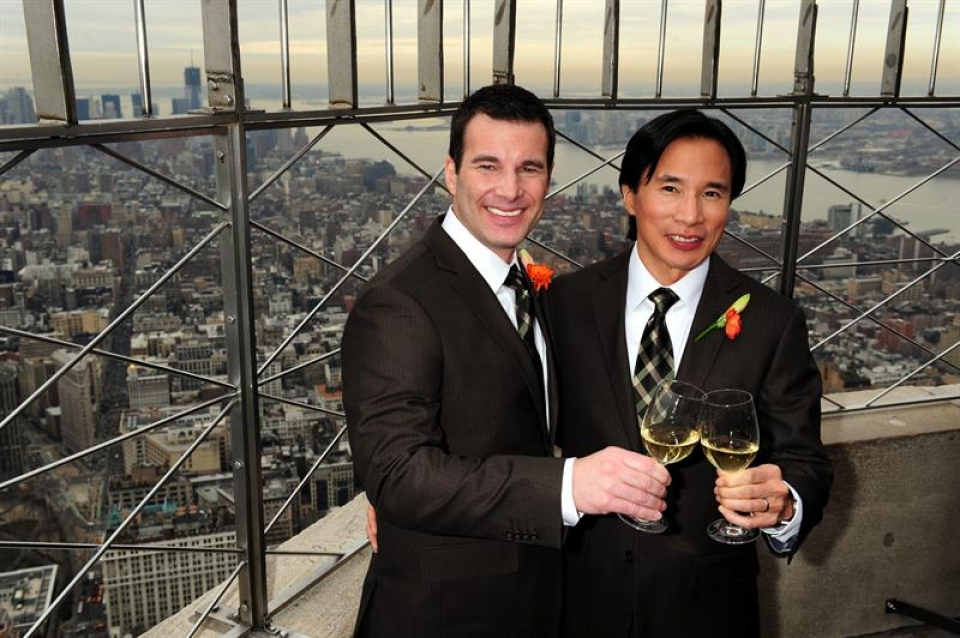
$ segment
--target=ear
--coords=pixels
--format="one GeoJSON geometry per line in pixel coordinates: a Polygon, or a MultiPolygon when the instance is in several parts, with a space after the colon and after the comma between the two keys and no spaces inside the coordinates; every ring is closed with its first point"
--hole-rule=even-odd
{"type": "Polygon", "coordinates": [[[444,178],[446,186],[453,198],[456,194],[457,172],[453,157],[447,156],[444,163],[444,178]]]}
{"type": "Polygon", "coordinates": [[[631,190],[628,185],[621,185],[621,193],[625,210],[627,211],[630,216],[636,216],[636,203],[637,193],[631,190]]]}

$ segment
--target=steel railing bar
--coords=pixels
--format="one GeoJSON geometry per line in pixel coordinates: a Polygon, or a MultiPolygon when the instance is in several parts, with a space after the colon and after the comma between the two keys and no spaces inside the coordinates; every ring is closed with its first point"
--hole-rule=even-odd
{"type": "Polygon", "coordinates": [[[463,0],[463,66],[464,68],[463,72],[464,78],[463,85],[463,97],[466,98],[470,95],[471,79],[470,67],[471,61],[471,13],[470,0],[463,0]]]}
{"type": "Polygon", "coordinates": [[[395,100],[394,85],[394,53],[393,48],[394,44],[393,31],[393,9],[392,0],[385,0],[385,60],[386,82],[386,104],[393,105],[395,100]]]}
{"type": "Polygon", "coordinates": [[[614,155],[564,184],[556,188],[545,197],[546,201],[551,199],[571,186],[577,183],[615,161],[621,158],[625,153],[625,151],[621,151],[614,155]]]}
{"type": "Polygon", "coordinates": [[[901,379],[884,390],[871,399],[865,402],[865,406],[869,406],[913,377],[917,374],[941,359],[954,350],[960,347],[960,340],[942,352],[938,354],[932,359],[921,365],[916,368],[901,379]]]}
{"type": "Polygon", "coordinates": [[[325,305],[330,298],[369,256],[393,230],[413,207],[439,178],[444,173],[442,167],[424,186],[414,197],[411,201],[364,252],[342,277],[335,283],[333,287],[314,307],[294,330],[284,340],[265,361],[257,371],[257,376],[259,377],[325,305]]]}
{"type": "MultiPolygon", "coordinates": [[[[94,348],[90,353],[124,362],[198,381],[206,382],[232,390],[236,389],[234,385],[211,377],[207,377],[183,370],[125,355],[115,353],[98,348],[94,348]]],[[[59,345],[65,348],[78,350],[84,347],[79,344],[36,333],[29,332],[0,325],[0,332],[6,333],[24,338],[32,339],[55,345],[59,345]]]]}
{"type": "Polygon", "coordinates": [[[141,112],[137,115],[148,117],[153,116],[152,101],[152,93],[149,62],[149,54],[147,42],[146,19],[144,5],[144,0],[134,0],[137,41],[138,64],[141,101],[141,112]]]}
{"type": "Polygon", "coordinates": [[[308,482],[310,478],[316,470],[343,436],[347,429],[345,424],[333,438],[326,448],[318,457],[290,495],[276,513],[273,518],[266,526],[264,530],[264,535],[268,534],[290,505],[308,482]]]}
{"type": "Polygon", "coordinates": [[[129,158],[115,150],[100,143],[92,143],[91,147],[155,178],[185,193],[194,197],[223,212],[227,211],[227,206],[185,184],[183,184],[131,158],[129,158]]]}
{"type": "Polygon", "coordinates": [[[907,115],[916,121],[928,131],[950,146],[955,150],[960,151],[960,144],[956,143],[944,135],[939,131],[933,128],[925,121],[914,114],[910,109],[901,107],[900,110],[907,115]]]}
{"type": "MultiPolygon", "coordinates": [[[[392,151],[423,176],[433,181],[437,181],[429,173],[395,146],[367,123],[361,121],[360,126],[366,130],[380,142],[392,151]]],[[[446,190],[446,186],[441,181],[436,183],[446,190]]]]}
{"type": "Polygon", "coordinates": [[[218,606],[219,602],[235,580],[246,566],[248,562],[241,560],[230,575],[222,585],[207,607],[200,615],[188,634],[186,638],[193,638],[210,615],[218,606]]]}
{"type": "Polygon", "coordinates": [[[941,39],[942,39],[946,0],[940,0],[939,4],[933,52],[932,54],[930,75],[927,95],[931,97],[935,95],[935,89],[937,77],[941,39]]]}
{"type": "Polygon", "coordinates": [[[262,392],[257,393],[261,398],[272,401],[301,408],[307,410],[321,413],[340,418],[345,418],[345,413],[291,399],[262,392]]]}
{"type": "Polygon", "coordinates": [[[193,248],[187,253],[168,271],[162,276],[145,292],[126,308],[102,331],[80,350],[76,357],[68,362],[58,370],[25,400],[10,412],[0,423],[0,432],[9,423],[16,418],[34,401],[43,394],[68,372],[85,356],[97,347],[113,330],[130,316],[157,290],[162,286],[209,243],[218,236],[223,229],[229,226],[229,222],[222,222],[212,230],[193,248]]]}
{"type": "Polygon", "coordinates": [[[32,149],[30,150],[24,150],[20,152],[1,166],[0,167],[0,176],[4,175],[8,171],[13,168],[33,154],[36,150],[32,149]]]}
{"type": "Polygon", "coordinates": [[[285,556],[334,556],[339,558],[343,556],[342,552],[313,551],[303,550],[283,550],[279,549],[273,550],[265,550],[266,555],[285,556]]]}
{"type": "Polygon", "coordinates": [[[142,434],[146,433],[199,411],[222,402],[225,397],[217,397],[193,406],[183,411],[169,416],[130,432],[118,436],[85,449],[36,469],[24,473],[0,483],[0,490],[11,487],[29,479],[80,459],[142,434]]]}
{"type": "Polygon", "coordinates": [[[827,264],[806,264],[797,266],[799,270],[823,270],[842,267],[866,267],[886,265],[896,265],[945,261],[950,261],[947,257],[929,257],[905,258],[860,261],[848,262],[839,262],[827,264]]]}
{"type": "Polygon", "coordinates": [[[339,354],[341,350],[339,347],[333,350],[313,359],[299,363],[274,375],[264,378],[258,379],[257,386],[262,386],[276,380],[281,379],[293,373],[310,366],[324,361],[339,354]]]}
{"type": "MultiPolygon", "coordinates": [[[[598,160],[602,162],[607,162],[609,160],[582,143],[569,136],[561,130],[556,130],[555,133],[559,137],[598,160]]],[[[610,166],[619,171],[621,166],[611,163],[610,166]]]]}
{"type": "MultiPolygon", "coordinates": [[[[129,544],[118,544],[113,545],[110,549],[140,552],[194,553],[201,554],[240,554],[242,550],[230,548],[202,547],[176,547],[164,545],[129,544]]],[[[0,541],[0,547],[57,550],[87,550],[99,548],[100,544],[94,543],[41,542],[37,541],[0,541]]]]}
{"type": "Polygon", "coordinates": [[[721,108],[718,110],[740,124],[756,135],[760,137],[769,144],[784,153],[789,155],[790,151],[775,140],[771,138],[765,133],[742,118],[729,108],[721,108]]]}
{"type": "Polygon", "coordinates": [[[326,127],[298,151],[288,160],[274,173],[270,176],[256,189],[248,196],[248,203],[252,203],[257,197],[286,172],[328,134],[335,126],[331,124],[326,127]]]}
{"type": "Polygon", "coordinates": [[[282,110],[288,110],[291,108],[291,80],[290,57],[289,32],[289,21],[288,0],[279,0],[278,4],[279,12],[279,27],[281,63],[281,88],[282,110]]]}
{"type": "Polygon", "coordinates": [[[661,0],[659,33],[656,76],[655,97],[659,98],[662,97],[663,76],[665,63],[665,54],[666,40],[667,20],[668,0],[661,0]]]}
{"type": "MultiPolygon", "coordinates": [[[[321,254],[300,243],[293,240],[276,231],[273,230],[259,222],[251,220],[249,223],[252,227],[310,255],[325,263],[342,271],[347,271],[349,268],[341,264],[332,259],[321,254]]],[[[369,279],[355,272],[353,276],[365,282],[369,279]]]]}
{"type": "Polygon", "coordinates": [[[270,614],[275,615],[284,609],[302,593],[331,575],[350,562],[355,556],[369,545],[369,541],[365,538],[361,541],[356,543],[351,547],[347,547],[337,560],[329,567],[314,568],[314,570],[298,581],[292,584],[278,594],[269,603],[270,614]]]}
{"type": "MultiPolygon", "coordinates": [[[[898,329],[891,326],[882,320],[870,314],[865,318],[878,326],[883,328],[892,332],[905,341],[927,353],[932,356],[936,355],[937,353],[914,339],[908,336],[898,329]]],[[[855,313],[859,313],[861,310],[848,301],[822,286],[816,282],[802,275],[799,275],[803,281],[828,297],[855,313]]],[[[960,366],[947,361],[946,363],[960,372],[960,366]]]]}
{"type": "Polygon", "coordinates": [[[867,406],[864,404],[849,406],[844,405],[832,400],[829,402],[839,407],[839,409],[828,412],[830,414],[836,414],[841,412],[850,413],[867,412],[885,408],[906,407],[912,407],[922,405],[952,401],[960,399],[960,394],[955,395],[948,395],[925,398],[912,398],[906,401],[894,401],[876,406],[867,406]]]}
{"type": "Polygon", "coordinates": [[[554,55],[553,92],[553,97],[558,98],[560,94],[561,78],[562,29],[563,7],[563,0],[556,0],[555,34],[554,55]]]}
{"type": "Polygon", "coordinates": [[[958,157],[898,195],[876,208],[861,197],[815,167],[807,166],[807,168],[868,208],[872,211],[869,215],[863,217],[802,255],[797,260],[798,264],[830,243],[835,239],[864,223],[875,215],[879,215],[892,223],[905,233],[916,239],[939,255],[944,256],[944,252],[931,244],[926,240],[908,229],[881,211],[891,206],[923,185],[960,162],[960,157],[958,157]]]}
{"type": "Polygon", "coordinates": [[[54,600],[48,605],[39,618],[25,634],[23,638],[30,638],[36,634],[39,629],[47,619],[59,606],[67,596],[71,594],[73,589],[86,575],[89,570],[112,546],[116,540],[136,518],[146,505],[160,489],[186,461],[194,451],[227,414],[238,400],[232,399],[229,403],[211,423],[171,466],[158,482],[137,505],[93,555],[77,572],[73,579],[65,586],[54,600]]]}
{"type": "Polygon", "coordinates": [[[846,64],[845,77],[843,87],[843,96],[849,96],[851,82],[857,27],[859,8],[859,0],[853,0],[847,57],[846,64]]]}
{"type": "Polygon", "coordinates": [[[855,119],[809,147],[808,152],[812,152],[816,150],[821,146],[829,142],[879,111],[880,107],[875,107],[855,118],[855,119]]]}
{"type": "Polygon", "coordinates": [[[751,97],[756,97],[758,91],[758,87],[760,64],[763,36],[763,27],[765,19],[765,0],[760,0],[758,7],[757,24],[755,34],[755,45],[751,85],[751,97]]]}
{"type": "Polygon", "coordinates": [[[765,183],[785,170],[792,165],[792,161],[788,161],[775,169],[766,175],[760,178],[755,182],[744,188],[741,192],[739,198],[765,183]]]}
{"type": "Polygon", "coordinates": [[[883,306],[899,295],[938,270],[951,261],[960,258],[960,250],[952,255],[949,260],[942,261],[926,271],[886,297],[828,336],[811,348],[811,350],[818,348],[846,330],[853,325],[857,323],[866,316],[883,306]]]}

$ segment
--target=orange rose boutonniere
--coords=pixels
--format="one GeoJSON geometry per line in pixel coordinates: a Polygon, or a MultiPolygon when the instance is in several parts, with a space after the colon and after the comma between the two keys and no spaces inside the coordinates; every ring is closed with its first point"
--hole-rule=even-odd
{"type": "Polygon", "coordinates": [[[528,276],[533,286],[534,292],[539,292],[547,289],[552,281],[554,270],[547,265],[534,262],[530,254],[524,249],[519,250],[519,257],[526,270],[528,276]]]}
{"type": "Polygon", "coordinates": [[[733,340],[740,334],[742,327],[742,320],[740,315],[747,306],[750,299],[750,294],[745,294],[739,298],[715,321],[698,335],[694,341],[698,341],[715,329],[723,328],[728,339],[733,340]]]}

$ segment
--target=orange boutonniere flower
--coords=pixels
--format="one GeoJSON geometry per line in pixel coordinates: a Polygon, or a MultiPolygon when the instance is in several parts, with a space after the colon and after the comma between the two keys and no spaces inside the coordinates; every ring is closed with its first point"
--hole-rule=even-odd
{"type": "Polygon", "coordinates": [[[524,266],[532,284],[534,292],[539,292],[547,289],[552,281],[554,270],[547,265],[535,263],[530,255],[524,248],[519,251],[520,261],[524,266]]]}
{"type": "Polygon", "coordinates": [[[694,340],[698,341],[710,332],[715,329],[723,328],[728,339],[733,340],[739,335],[742,329],[742,323],[741,314],[748,304],[750,299],[750,294],[745,294],[739,298],[714,322],[700,333],[694,340]]]}

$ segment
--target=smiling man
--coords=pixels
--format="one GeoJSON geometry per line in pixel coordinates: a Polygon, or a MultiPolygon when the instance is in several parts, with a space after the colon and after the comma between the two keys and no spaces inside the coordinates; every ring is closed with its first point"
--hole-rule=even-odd
{"type": "Polygon", "coordinates": [[[659,518],[669,474],[645,455],[611,447],[577,460],[552,456],[558,409],[552,346],[540,302],[517,264],[516,247],[540,219],[552,169],[555,139],[551,115],[539,98],[515,85],[496,85],[482,88],[465,100],[453,118],[444,176],[453,204],[411,249],[376,275],[359,296],[347,322],[342,343],[344,399],[355,470],[377,512],[378,552],[373,556],[362,593],[356,636],[429,638],[435,636],[523,638],[558,634],[561,603],[561,538],[564,524],[576,524],[580,513],[622,512],[636,517],[659,518]]]}
{"type": "Polygon", "coordinates": [[[707,525],[720,513],[732,522],[760,530],[773,552],[789,557],[822,516],[833,474],[820,438],[820,375],[810,352],[803,310],[771,289],[733,269],[714,253],[724,233],[732,200],[739,195],[745,182],[746,158],[740,142],[725,124],[692,109],[663,114],[643,126],[629,141],[621,166],[620,185],[635,244],[619,255],[554,282],[549,299],[561,394],[559,433],[565,455],[585,455],[612,445],[639,450],[638,407],[645,400],[634,384],[645,372],[651,348],[668,361],[669,374],[707,390],[737,388],[752,393],[760,420],[760,449],[753,467],[733,474],[715,471],[700,450],[671,467],[666,514],[670,529],[659,535],[636,531],[614,516],[585,516],[569,534],[564,546],[565,580],[564,636],[620,638],[751,638],[759,635],[756,544],[723,545],[707,537],[707,525]],[[739,335],[706,329],[748,293],[739,335]]]}

